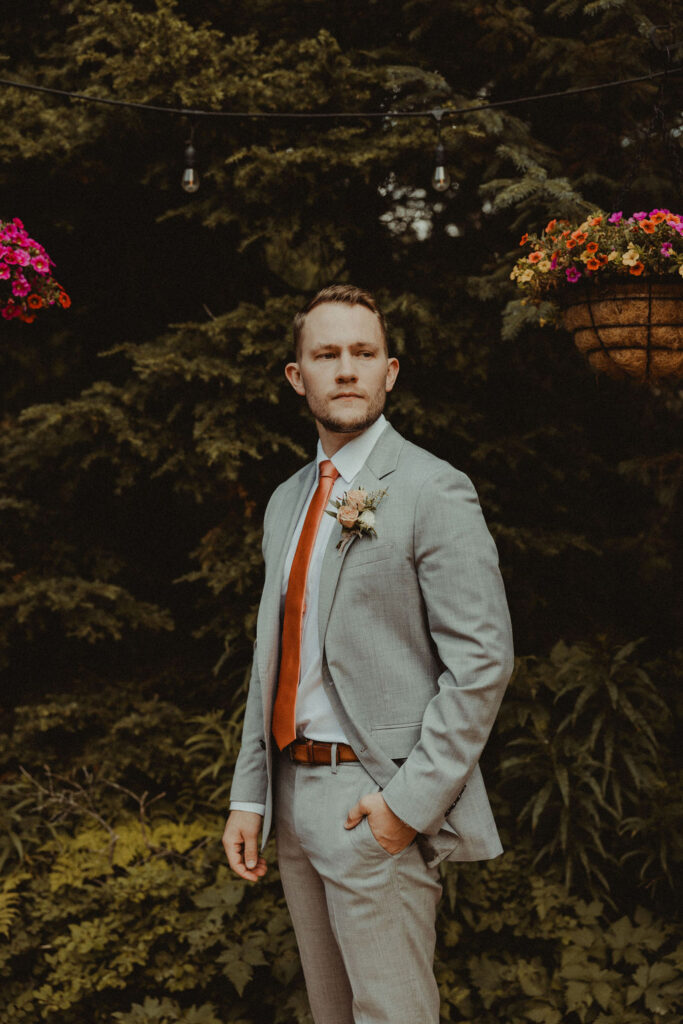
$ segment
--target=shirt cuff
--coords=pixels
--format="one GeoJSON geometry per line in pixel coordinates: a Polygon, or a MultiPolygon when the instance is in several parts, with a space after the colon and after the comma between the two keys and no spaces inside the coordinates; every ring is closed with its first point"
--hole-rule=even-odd
{"type": "Polygon", "coordinates": [[[238,810],[246,811],[258,814],[263,817],[265,814],[265,805],[257,803],[249,802],[231,801],[229,807],[229,811],[238,810]]]}

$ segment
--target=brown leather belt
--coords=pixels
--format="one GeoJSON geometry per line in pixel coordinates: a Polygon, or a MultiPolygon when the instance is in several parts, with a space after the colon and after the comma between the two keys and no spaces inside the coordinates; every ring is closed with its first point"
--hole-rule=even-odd
{"type": "Polygon", "coordinates": [[[296,763],[330,765],[332,761],[332,748],[336,745],[336,763],[359,761],[353,750],[348,744],[342,743],[333,744],[328,742],[309,740],[293,741],[285,749],[290,759],[296,763]]]}

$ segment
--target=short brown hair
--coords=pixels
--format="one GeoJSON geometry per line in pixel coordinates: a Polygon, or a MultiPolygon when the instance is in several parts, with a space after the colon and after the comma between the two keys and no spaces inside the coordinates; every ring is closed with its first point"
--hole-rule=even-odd
{"type": "Polygon", "coordinates": [[[386,349],[388,352],[387,333],[387,327],[385,317],[372,294],[358,287],[346,284],[338,284],[328,286],[320,290],[295,316],[293,322],[293,337],[295,354],[298,359],[302,334],[307,314],[317,306],[326,303],[344,303],[350,305],[360,305],[370,310],[378,319],[386,349]]]}

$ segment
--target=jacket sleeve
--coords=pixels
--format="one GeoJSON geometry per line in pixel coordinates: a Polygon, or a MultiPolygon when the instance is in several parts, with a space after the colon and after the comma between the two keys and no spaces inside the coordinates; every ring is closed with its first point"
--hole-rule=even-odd
{"type": "MultiPolygon", "coordinates": [[[[255,642],[243,727],[241,747],[236,763],[230,794],[230,805],[235,802],[265,805],[268,785],[267,769],[266,738],[264,734],[264,722],[261,683],[258,670],[255,642]]],[[[263,558],[265,563],[269,534],[269,514],[275,497],[275,493],[269,501],[264,517],[264,525],[262,547],[263,558]]]]}
{"type": "Polygon", "coordinates": [[[486,526],[474,487],[468,477],[445,464],[426,481],[417,500],[414,524],[414,559],[429,629],[442,668],[433,697],[425,709],[420,738],[401,768],[387,785],[382,793],[392,812],[419,832],[435,836],[457,801],[485,746],[514,665],[510,619],[495,544],[486,526]]]}
{"type": "Polygon", "coordinates": [[[254,652],[244,720],[241,746],[234,772],[230,795],[230,803],[239,802],[265,805],[267,788],[266,748],[264,732],[261,688],[256,657],[256,645],[254,645],[254,652]]]}

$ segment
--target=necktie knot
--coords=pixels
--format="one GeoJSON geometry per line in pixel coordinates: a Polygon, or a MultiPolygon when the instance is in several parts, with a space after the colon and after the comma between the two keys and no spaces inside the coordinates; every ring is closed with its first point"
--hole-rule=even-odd
{"type": "Polygon", "coordinates": [[[319,469],[320,477],[336,479],[339,475],[339,472],[330,460],[325,460],[320,463],[319,469]]]}

